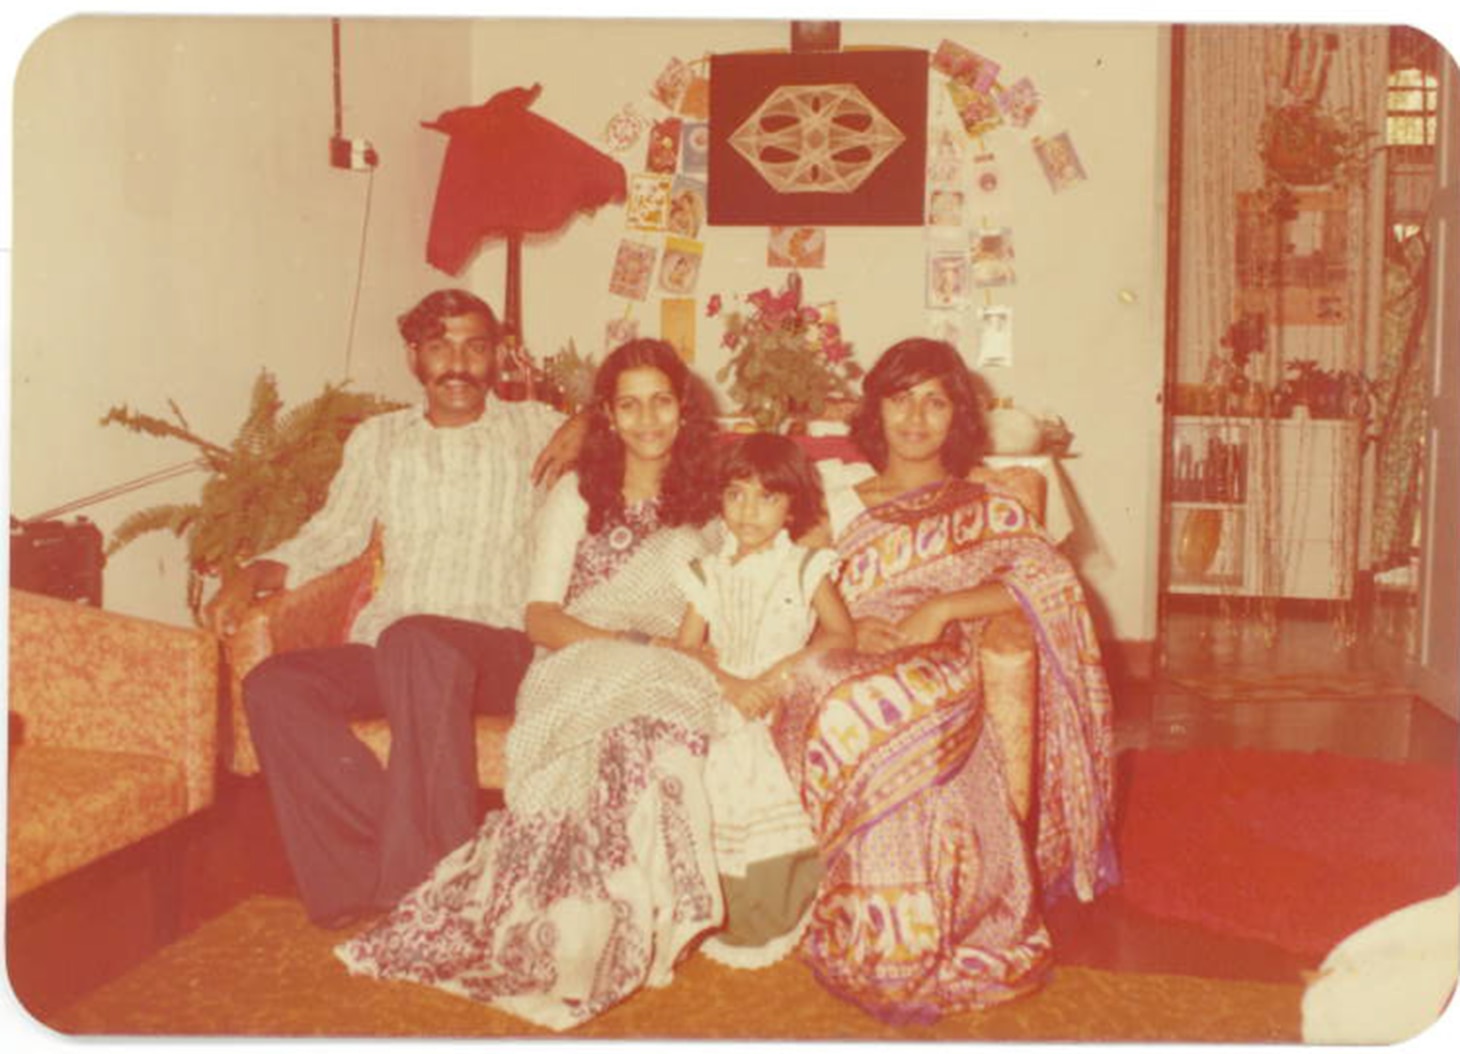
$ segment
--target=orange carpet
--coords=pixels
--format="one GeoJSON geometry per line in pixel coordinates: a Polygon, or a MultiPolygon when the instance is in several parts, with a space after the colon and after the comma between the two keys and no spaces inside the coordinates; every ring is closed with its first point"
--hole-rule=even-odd
{"type": "MultiPolygon", "coordinates": [[[[1001,1007],[946,1019],[933,1026],[889,1027],[824,992],[802,965],[790,959],[762,972],[733,971],[696,954],[683,964],[669,988],[642,992],[574,1032],[572,1036],[701,1039],[975,1039],[1039,1041],[1297,1042],[1301,986],[1160,975],[1124,974],[1077,967],[1059,968],[1044,990],[1001,1007]]],[[[296,900],[256,896],[210,922],[125,975],[85,997],[45,1022],[65,1034],[158,1035],[445,1037],[552,1035],[500,1012],[442,992],[409,984],[350,977],[330,951],[343,935],[313,928],[296,900]]]]}

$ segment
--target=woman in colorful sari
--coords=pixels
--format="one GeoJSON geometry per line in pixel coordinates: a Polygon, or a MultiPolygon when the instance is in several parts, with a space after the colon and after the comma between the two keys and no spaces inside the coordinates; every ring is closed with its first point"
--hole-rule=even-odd
{"type": "Polygon", "coordinates": [[[703,777],[707,745],[722,706],[715,678],[703,662],[670,647],[685,605],[678,569],[710,551],[701,529],[718,497],[704,483],[714,443],[710,406],[670,344],[637,339],[615,350],[598,371],[593,412],[577,475],[560,480],[541,510],[525,625],[540,650],[519,691],[515,721],[507,743],[506,809],[489,813],[478,836],[449,855],[385,920],[336,949],[352,972],[430,984],[495,1006],[553,1030],[578,1025],[643,987],[667,985],[679,955],[697,935],[719,924],[723,913],[703,777]]]}
{"type": "Polygon", "coordinates": [[[970,375],[953,347],[914,338],[892,346],[865,378],[863,400],[851,433],[872,464],[870,479],[828,478],[827,499],[833,535],[842,563],[837,583],[857,626],[857,650],[826,653],[801,668],[773,723],[774,741],[811,817],[826,871],[799,952],[828,989],[888,1021],[923,1021],[1001,1002],[1039,986],[1051,966],[1051,941],[1042,919],[1041,903],[1070,891],[1087,900],[1116,879],[1111,834],[1110,698],[1092,625],[1075,573],[1028,510],[1010,495],[963,478],[984,453],[985,437],[970,375]],[[988,617],[1021,608],[1035,627],[1040,656],[1035,805],[1026,827],[1011,802],[998,739],[985,715],[975,651],[988,617]]]}

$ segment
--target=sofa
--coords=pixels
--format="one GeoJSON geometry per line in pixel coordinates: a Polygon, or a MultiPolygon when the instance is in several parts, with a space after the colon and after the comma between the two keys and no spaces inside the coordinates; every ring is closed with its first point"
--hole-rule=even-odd
{"type": "MultiPolygon", "coordinates": [[[[224,639],[227,692],[224,757],[227,770],[244,777],[259,773],[259,764],[248,730],[241,685],[248,672],[271,654],[346,641],[351,623],[368,598],[380,568],[380,547],[375,539],[355,560],[294,588],[261,599],[246,612],[233,634],[224,639]]],[[[985,631],[979,657],[990,720],[1002,744],[1011,794],[1020,817],[1029,815],[1034,763],[1032,725],[1036,715],[1037,649],[1031,629],[1021,613],[996,618],[985,631]]],[[[475,718],[478,781],[481,787],[499,789],[506,785],[505,740],[511,723],[509,718],[481,715],[475,718]]],[[[1047,484],[1045,477],[1034,469],[1018,466],[996,469],[978,466],[969,476],[1007,490],[1043,519],[1047,484]]],[[[384,718],[356,720],[351,729],[384,764],[389,752],[390,732],[384,718]]]]}
{"type": "Polygon", "coordinates": [[[219,658],[216,640],[208,634],[14,589],[10,590],[9,727],[7,901],[11,901],[102,858],[155,835],[208,807],[214,801],[218,755],[219,658]]]}

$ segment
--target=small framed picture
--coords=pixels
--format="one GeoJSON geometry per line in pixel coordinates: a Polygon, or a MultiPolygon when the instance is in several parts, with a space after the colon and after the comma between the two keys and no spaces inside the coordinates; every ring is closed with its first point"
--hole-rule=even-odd
{"type": "Polygon", "coordinates": [[[825,264],[826,235],[824,228],[793,226],[772,226],[770,230],[767,246],[767,265],[773,267],[808,268],[822,268],[825,264]]]}
{"type": "Polygon", "coordinates": [[[609,293],[635,300],[644,300],[647,295],[657,253],[653,245],[622,238],[616,253],[609,285],[609,293]]]}
{"type": "Polygon", "coordinates": [[[969,286],[969,261],[966,251],[939,250],[929,251],[927,277],[927,306],[933,308],[948,308],[964,306],[967,302],[969,286]]]}
{"type": "Polygon", "coordinates": [[[1033,147],[1042,169],[1053,191],[1060,192],[1086,180],[1087,176],[1068,133],[1063,132],[1047,140],[1036,136],[1033,140],[1033,147]]]}
{"type": "Polygon", "coordinates": [[[659,274],[659,289],[674,296],[685,297],[692,295],[696,287],[703,250],[702,243],[685,238],[668,237],[661,262],[659,274]]]}

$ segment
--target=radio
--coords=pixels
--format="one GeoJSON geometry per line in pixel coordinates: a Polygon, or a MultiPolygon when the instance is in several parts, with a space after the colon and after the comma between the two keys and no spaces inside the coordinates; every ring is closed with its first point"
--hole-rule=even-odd
{"type": "Polygon", "coordinates": [[[99,608],[102,602],[102,570],[105,563],[101,530],[84,516],[70,522],[51,520],[21,521],[11,516],[10,583],[13,588],[81,602],[99,608]]]}

